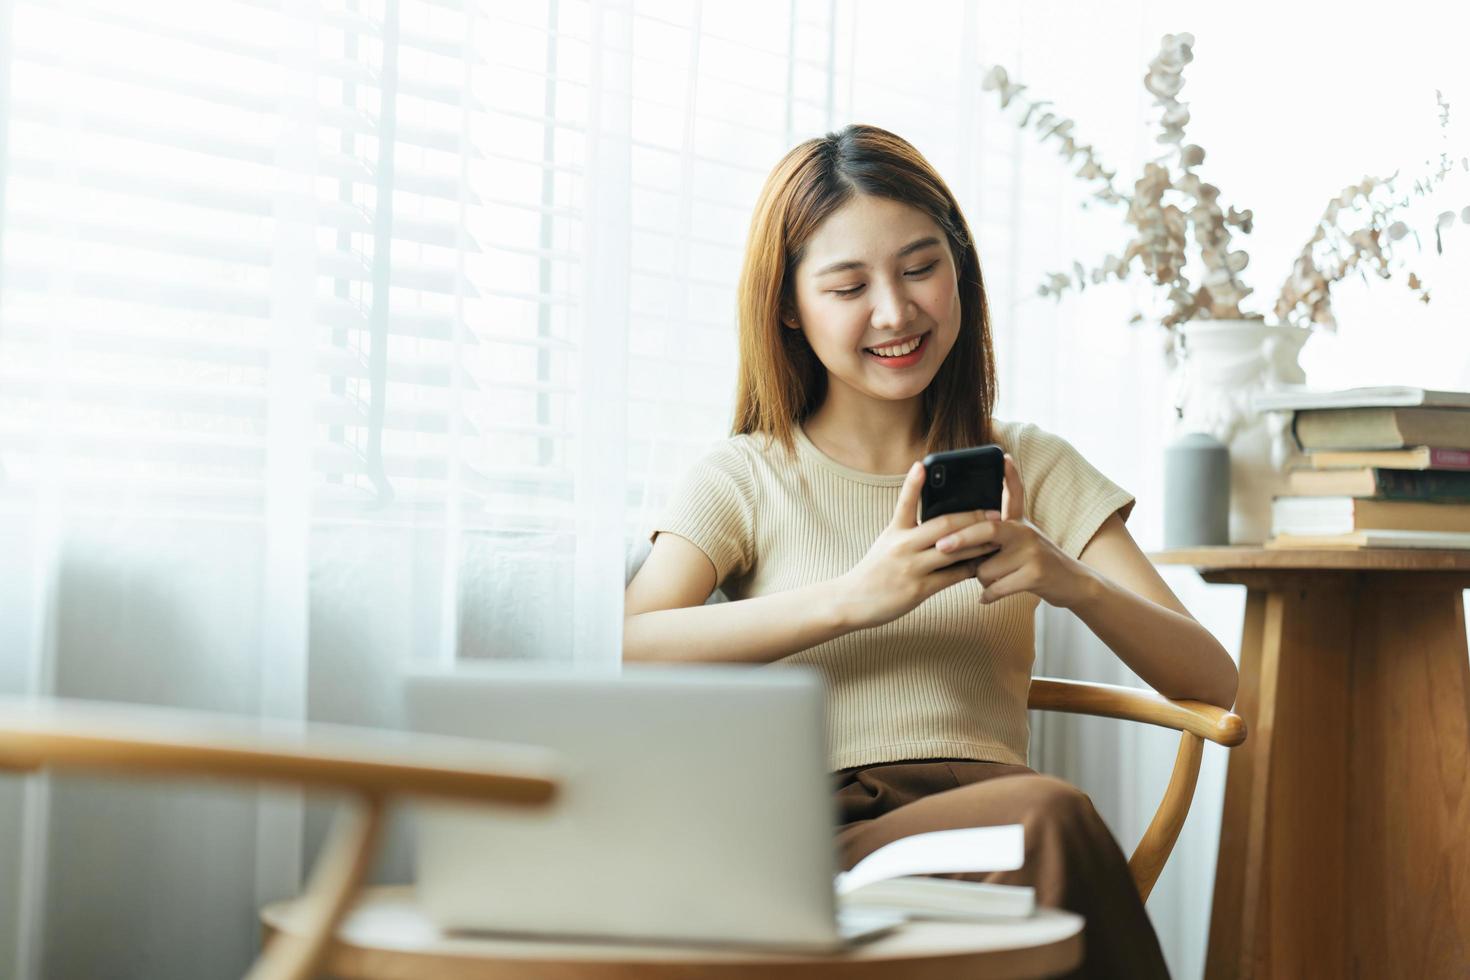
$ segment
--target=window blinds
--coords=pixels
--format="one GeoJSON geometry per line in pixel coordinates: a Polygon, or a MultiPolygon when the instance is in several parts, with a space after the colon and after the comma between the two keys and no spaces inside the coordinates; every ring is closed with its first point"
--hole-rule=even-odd
{"type": "Polygon", "coordinates": [[[485,60],[474,44],[476,15],[457,4],[405,1],[363,5],[15,3],[11,35],[0,340],[0,451],[10,492],[35,485],[48,452],[68,491],[113,500],[119,491],[248,511],[260,507],[266,457],[290,426],[310,427],[315,501],[323,507],[442,504],[453,459],[460,492],[481,500],[494,488],[556,477],[553,470],[484,454],[487,420],[510,436],[553,441],[563,436],[552,412],[527,416],[497,402],[552,397],[566,389],[546,373],[525,372],[486,391],[488,347],[541,351],[567,347],[565,337],[524,329],[537,310],[565,301],[555,277],[514,278],[502,267],[528,257],[481,212],[503,206],[481,198],[492,119],[468,81],[485,60]],[[271,372],[303,353],[311,367],[308,418],[270,417],[271,372]],[[281,301],[281,224],[306,218],[312,228],[304,287],[281,301]],[[270,329],[290,317],[286,351],[270,329]]]}
{"type": "Polygon", "coordinates": [[[955,65],[973,63],[974,17],[961,18],[928,76],[890,78],[881,50],[906,30],[902,21],[829,0],[720,4],[681,0],[621,2],[631,22],[628,90],[596,90],[593,41],[598,4],[577,0],[490,4],[442,0],[215,0],[137,5],[114,0],[12,0],[0,279],[0,495],[14,497],[51,484],[104,507],[122,499],[259,513],[270,463],[307,435],[313,512],[428,519],[454,502],[465,525],[565,524],[575,500],[579,393],[598,366],[581,358],[583,333],[603,324],[588,295],[587,228],[590,112],[598,100],[625,99],[630,121],[626,316],[611,318],[626,344],[629,523],[648,515],[701,447],[727,433],[736,362],[735,287],[751,208],[767,171],[793,143],[859,117],[908,135],[964,188],[976,157],[953,138],[973,102],[955,65]],[[310,397],[274,401],[283,378],[303,376],[310,397]]]}

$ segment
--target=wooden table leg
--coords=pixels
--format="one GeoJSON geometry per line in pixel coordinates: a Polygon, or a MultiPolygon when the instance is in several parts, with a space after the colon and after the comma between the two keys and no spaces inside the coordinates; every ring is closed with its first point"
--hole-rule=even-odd
{"type": "Polygon", "coordinates": [[[1262,714],[1262,657],[1265,632],[1266,592],[1251,589],[1247,597],[1239,666],[1240,682],[1235,710],[1246,721],[1247,741],[1231,751],[1228,761],[1225,796],[1218,851],[1211,921],[1205,968],[1206,980],[1227,980],[1241,975],[1241,947],[1254,941],[1255,922],[1244,917],[1245,874],[1249,841],[1251,791],[1257,771],[1265,772],[1270,754],[1259,747],[1269,746],[1274,708],[1275,666],[1279,661],[1274,648],[1268,660],[1272,668],[1266,701],[1269,712],[1262,714]]]}
{"type": "Polygon", "coordinates": [[[1459,978],[1470,976],[1470,665],[1461,590],[1427,588],[1434,580],[1400,576],[1370,576],[1359,600],[1354,650],[1351,755],[1352,790],[1346,811],[1351,975],[1364,977],[1459,978]]]}
{"type": "Polygon", "coordinates": [[[1245,718],[1250,735],[1229,761],[1211,934],[1205,974],[1210,978],[1344,976],[1341,939],[1345,923],[1342,815],[1346,807],[1348,656],[1351,641],[1350,578],[1342,577],[1249,593],[1237,712],[1245,718]]]}
{"type": "Polygon", "coordinates": [[[1430,574],[1252,575],[1248,597],[1237,709],[1251,732],[1229,760],[1206,973],[1208,980],[1261,977],[1351,977],[1462,978],[1470,974],[1470,672],[1462,598],[1463,576],[1441,580],[1430,574]]]}
{"type": "Polygon", "coordinates": [[[1358,606],[1354,576],[1333,576],[1271,593],[1270,602],[1282,604],[1279,676],[1267,804],[1259,808],[1265,840],[1254,972],[1246,975],[1264,977],[1349,977],[1343,940],[1347,922],[1345,827],[1348,793],[1350,658],[1355,628],[1353,610],[1358,606]]]}

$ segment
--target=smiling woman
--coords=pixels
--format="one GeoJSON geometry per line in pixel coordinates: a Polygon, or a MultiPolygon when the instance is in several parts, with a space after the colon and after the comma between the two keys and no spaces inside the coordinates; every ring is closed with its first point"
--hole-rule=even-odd
{"type": "Polygon", "coordinates": [[[909,143],[879,128],[854,126],[823,141],[811,141],[788,154],[774,169],[753,215],[739,298],[741,351],[734,430],[770,433],[790,452],[795,420],[819,446],[840,427],[829,423],[854,411],[862,415],[856,427],[870,435],[845,451],[868,455],[853,460],[879,472],[897,472],[918,456],[913,450],[960,448],[989,441],[986,425],[995,396],[995,372],[984,283],[969,227],[946,184],[909,143]],[[873,349],[890,347],[922,338],[920,348],[888,365],[873,349]],[[880,407],[871,398],[881,390],[880,407]]]}
{"type": "Polygon", "coordinates": [[[1087,918],[1087,976],[1166,976],[1159,945],[1115,840],[1080,790],[1028,769],[1027,697],[1034,654],[1033,616],[1039,601],[1072,610],[1140,676],[1170,697],[1232,702],[1236,678],[1229,656],[1164,586],[1123,525],[1134,501],[1056,435],[991,417],[996,379],[983,281],[966,222],[943,180],[912,145],[874,126],[851,126],[792,149],[769,176],[752,221],[740,291],[741,362],[734,434],[692,469],[652,532],[653,550],[627,589],[623,655],[630,660],[736,661],[814,666],[827,679],[829,764],[839,774],[840,848],[848,866],[890,840],[927,830],[1006,822],[1024,823],[1029,847],[1025,869],[985,878],[1035,886],[1040,902],[1079,911],[1087,918]],[[991,443],[1005,448],[1005,490],[999,512],[946,514],[918,524],[916,509],[926,471],[914,461],[927,452],[991,443]],[[702,605],[716,585],[733,601],[702,605]]]}
{"type": "Polygon", "coordinates": [[[885,473],[904,468],[920,443],[927,445],[927,433],[917,431],[923,394],[961,335],[957,263],[938,223],[924,211],[897,200],[858,193],[823,222],[804,247],[794,270],[792,298],[783,305],[783,325],[799,333],[828,370],[829,389],[822,403],[804,421],[805,432],[819,445],[833,442],[850,412],[865,414],[863,444],[871,450],[892,443],[898,451],[896,466],[879,459],[855,460],[885,473]],[[906,405],[902,413],[890,412],[887,405],[906,405]],[[836,256],[856,254],[856,258],[829,260],[836,256]]]}

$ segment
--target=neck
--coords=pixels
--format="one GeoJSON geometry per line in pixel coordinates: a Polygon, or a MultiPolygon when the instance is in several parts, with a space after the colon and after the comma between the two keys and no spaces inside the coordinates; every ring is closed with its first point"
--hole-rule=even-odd
{"type": "Polygon", "coordinates": [[[824,401],[802,425],[806,434],[821,451],[844,465],[865,472],[879,474],[903,474],[925,451],[925,433],[922,428],[922,395],[900,402],[883,402],[865,398],[848,398],[834,385],[824,401]]]}

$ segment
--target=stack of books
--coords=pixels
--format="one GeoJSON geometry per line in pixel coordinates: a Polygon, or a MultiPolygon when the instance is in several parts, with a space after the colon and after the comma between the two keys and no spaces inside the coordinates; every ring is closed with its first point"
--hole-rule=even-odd
{"type": "Polygon", "coordinates": [[[1328,392],[1266,392],[1251,402],[1256,411],[1291,411],[1293,432],[1306,461],[1287,472],[1288,493],[1272,499],[1272,533],[1266,548],[1470,548],[1470,394],[1401,387],[1377,387],[1328,392]]]}

